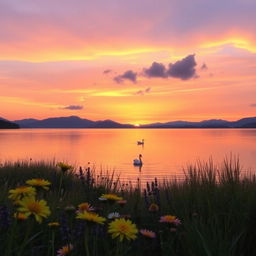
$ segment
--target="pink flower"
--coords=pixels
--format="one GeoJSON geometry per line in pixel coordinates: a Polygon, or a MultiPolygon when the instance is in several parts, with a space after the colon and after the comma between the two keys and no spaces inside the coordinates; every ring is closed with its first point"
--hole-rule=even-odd
{"type": "Polygon", "coordinates": [[[150,238],[155,238],[156,236],[155,232],[144,229],[141,229],[140,232],[143,236],[150,238]]]}
{"type": "Polygon", "coordinates": [[[57,256],[65,256],[69,254],[73,249],[73,245],[71,244],[69,244],[62,247],[62,248],[57,251],[57,256]]]}
{"type": "Polygon", "coordinates": [[[161,216],[159,222],[164,223],[174,223],[175,219],[176,221],[176,216],[168,215],[164,215],[166,216],[161,216]]]}

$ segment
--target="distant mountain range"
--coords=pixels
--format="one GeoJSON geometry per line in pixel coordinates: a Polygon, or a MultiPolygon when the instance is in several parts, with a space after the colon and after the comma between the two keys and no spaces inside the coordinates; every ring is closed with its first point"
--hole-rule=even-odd
{"type": "Polygon", "coordinates": [[[128,124],[122,124],[115,122],[111,120],[97,121],[92,121],[87,119],[83,119],[76,116],[71,116],[67,117],[61,117],[42,119],[44,120],[31,119],[15,120],[14,122],[18,124],[21,128],[132,128],[135,126],[128,124]]]}
{"type": "MultiPolygon", "coordinates": [[[[17,124],[22,128],[135,128],[135,126],[128,124],[122,124],[111,120],[95,121],[90,120],[81,118],[76,116],[71,116],[67,117],[61,117],[49,118],[41,120],[35,119],[25,119],[12,121],[17,124]]],[[[220,119],[216,119],[206,120],[198,122],[180,121],[175,121],[163,123],[154,123],[150,124],[142,125],[138,128],[256,128],[256,117],[248,117],[235,121],[228,121],[220,119]]],[[[3,122],[7,122],[11,126],[16,125],[9,121],[2,119],[0,119],[3,122]]]]}
{"type": "Polygon", "coordinates": [[[256,128],[256,117],[247,117],[249,118],[245,118],[235,121],[228,121],[220,119],[216,119],[206,120],[198,122],[178,121],[169,122],[165,123],[156,123],[140,126],[143,128],[256,128]]]}
{"type": "Polygon", "coordinates": [[[5,119],[0,117],[0,129],[18,129],[19,127],[19,125],[15,123],[9,121],[5,119]]]}

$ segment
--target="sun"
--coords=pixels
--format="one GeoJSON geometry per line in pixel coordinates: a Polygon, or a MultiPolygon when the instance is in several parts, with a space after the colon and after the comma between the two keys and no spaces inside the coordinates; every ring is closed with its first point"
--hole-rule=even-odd
{"type": "Polygon", "coordinates": [[[140,124],[137,123],[133,126],[137,127],[140,127],[140,124]]]}

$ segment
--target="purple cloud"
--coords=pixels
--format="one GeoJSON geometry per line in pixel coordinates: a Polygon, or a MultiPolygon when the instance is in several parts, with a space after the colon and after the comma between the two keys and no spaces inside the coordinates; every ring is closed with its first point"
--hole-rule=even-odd
{"type": "Polygon", "coordinates": [[[250,107],[256,107],[256,103],[252,103],[254,104],[250,104],[250,107]]]}
{"type": "MultiPolygon", "coordinates": [[[[197,78],[198,76],[197,77],[195,66],[197,65],[195,59],[195,55],[188,55],[188,56],[174,63],[174,64],[170,63],[167,69],[164,64],[155,62],[151,63],[153,64],[148,68],[144,68],[143,72],[146,76],[150,78],[154,77],[165,78],[171,77],[178,78],[183,80],[187,80],[191,78],[197,78]]],[[[203,66],[204,69],[208,69],[205,63],[203,66]]]]}
{"type": "Polygon", "coordinates": [[[195,55],[193,54],[194,55],[189,55],[181,60],[178,61],[173,64],[170,63],[169,65],[169,69],[167,71],[168,76],[181,79],[183,80],[187,80],[194,77],[197,77],[196,72],[195,66],[197,65],[195,59],[195,55]]]}
{"type": "Polygon", "coordinates": [[[84,108],[82,105],[70,105],[65,107],[61,108],[63,109],[74,110],[80,110],[84,108]]]}
{"type": "Polygon", "coordinates": [[[152,77],[154,77],[167,78],[166,67],[161,63],[153,62],[151,66],[147,69],[145,67],[144,71],[145,75],[151,78],[152,77]]]}
{"type": "Polygon", "coordinates": [[[136,83],[137,79],[137,73],[131,70],[129,70],[127,71],[121,75],[116,76],[115,78],[114,76],[114,81],[118,83],[121,83],[125,80],[129,80],[134,83],[136,83]]]}
{"type": "Polygon", "coordinates": [[[208,67],[204,62],[200,69],[203,70],[208,70],[208,67]]]}
{"type": "Polygon", "coordinates": [[[105,70],[104,69],[103,74],[108,74],[113,71],[110,69],[106,69],[108,70],[105,70]]]}
{"type": "Polygon", "coordinates": [[[140,90],[134,93],[134,95],[141,95],[141,96],[145,95],[145,94],[150,92],[151,90],[150,86],[149,88],[147,88],[144,90],[140,90]]]}

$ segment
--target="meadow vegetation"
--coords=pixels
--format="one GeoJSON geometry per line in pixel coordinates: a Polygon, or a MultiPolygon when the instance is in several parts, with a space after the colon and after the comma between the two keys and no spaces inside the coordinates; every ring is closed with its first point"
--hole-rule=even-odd
{"type": "Polygon", "coordinates": [[[0,168],[0,249],[1,255],[10,256],[61,256],[65,255],[82,256],[135,255],[220,256],[235,255],[239,256],[256,255],[255,239],[256,235],[256,178],[254,174],[247,173],[242,175],[239,160],[232,157],[223,161],[222,165],[215,165],[211,160],[205,163],[199,162],[184,169],[184,180],[178,180],[174,179],[161,181],[156,180],[148,182],[144,187],[140,184],[123,183],[119,177],[113,173],[99,173],[89,168],[74,168],[65,163],[35,162],[27,162],[3,163],[0,168]]]}

